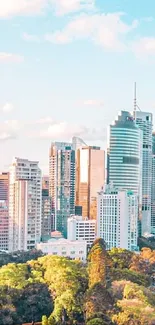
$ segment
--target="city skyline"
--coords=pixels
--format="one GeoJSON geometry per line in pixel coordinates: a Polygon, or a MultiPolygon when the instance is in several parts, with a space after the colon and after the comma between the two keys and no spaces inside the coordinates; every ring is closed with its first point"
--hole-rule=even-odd
{"type": "Polygon", "coordinates": [[[133,107],[133,84],[136,79],[138,87],[138,104],[143,111],[148,111],[153,113],[155,100],[154,95],[154,68],[155,38],[154,31],[155,21],[153,13],[155,8],[154,2],[150,0],[137,9],[133,0],[122,1],[118,0],[112,1],[90,0],[80,1],[41,0],[20,1],[0,3],[0,23],[1,29],[0,67],[2,78],[0,82],[1,89],[0,110],[0,149],[3,154],[0,163],[0,171],[7,170],[13,156],[26,157],[31,160],[40,160],[40,166],[45,174],[48,170],[48,149],[51,141],[70,141],[73,135],[79,136],[89,145],[97,145],[106,150],[106,128],[117,115],[118,110],[132,111],[133,107]]]}

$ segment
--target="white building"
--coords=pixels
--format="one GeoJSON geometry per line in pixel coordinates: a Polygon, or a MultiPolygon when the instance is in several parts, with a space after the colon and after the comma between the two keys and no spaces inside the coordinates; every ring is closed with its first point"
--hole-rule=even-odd
{"type": "Polygon", "coordinates": [[[97,237],[103,238],[107,244],[107,248],[110,249],[114,247],[127,249],[130,250],[137,250],[138,226],[138,196],[131,191],[123,190],[118,190],[109,185],[105,189],[98,193],[98,204],[97,227],[97,237]]]}
{"type": "Polygon", "coordinates": [[[82,241],[71,241],[63,238],[61,239],[55,239],[53,238],[48,241],[49,242],[44,243],[40,243],[36,245],[37,249],[42,251],[44,253],[50,255],[54,255],[66,257],[73,259],[79,259],[82,261],[86,261],[87,251],[87,245],[86,241],[80,240],[82,241]]]}
{"type": "Polygon", "coordinates": [[[41,188],[41,171],[38,166],[38,162],[34,161],[30,161],[26,159],[15,158],[10,168],[9,187],[9,251],[26,250],[31,249],[35,247],[36,243],[40,241],[41,231],[41,201],[42,197],[41,188]]]}
{"type": "Polygon", "coordinates": [[[151,202],[151,233],[154,234],[155,234],[155,132],[153,132],[152,137],[152,185],[151,202]]]}
{"type": "Polygon", "coordinates": [[[96,220],[93,220],[83,219],[82,216],[71,216],[68,220],[68,230],[67,232],[69,241],[70,240],[83,240],[87,242],[87,245],[91,246],[96,238],[96,220]]]}
{"type": "Polygon", "coordinates": [[[142,235],[146,233],[151,233],[151,194],[152,172],[152,114],[147,112],[136,111],[136,123],[142,131],[143,133],[143,139],[142,160],[142,235]]]}

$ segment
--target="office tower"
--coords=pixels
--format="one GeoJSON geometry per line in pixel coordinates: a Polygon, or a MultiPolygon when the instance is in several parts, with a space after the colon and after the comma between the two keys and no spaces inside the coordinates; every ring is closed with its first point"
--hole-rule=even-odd
{"type": "Polygon", "coordinates": [[[82,206],[75,206],[75,215],[78,216],[82,216],[82,206]]]}
{"type": "Polygon", "coordinates": [[[47,189],[49,192],[49,176],[43,176],[42,179],[42,189],[47,189]]]}
{"type": "Polygon", "coordinates": [[[70,215],[75,213],[75,152],[72,148],[72,144],[68,143],[55,142],[51,146],[49,160],[49,191],[52,201],[52,212],[55,224],[55,229],[59,231],[63,234],[66,239],[67,237],[67,219],[70,215]]]}
{"type": "Polygon", "coordinates": [[[152,114],[146,112],[136,111],[136,123],[142,131],[143,135],[142,157],[142,234],[149,233],[151,233],[151,194],[152,172],[152,114]]]}
{"type": "Polygon", "coordinates": [[[41,201],[42,197],[41,192],[42,184],[41,171],[38,166],[38,162],[34,161],[30,161],[26,159],[15,158],[10,168],[9,187],[9,251],[26,250],[35,248],[36,243],[40,241],[41,233],[41,201]]]}
{"type": "Polygon", "coordinates": [[[82,216],[78,216],[74,215],[76,216],[71,216],[68,220],[68,233],[67,238],[72,241],[79,240],[84,240],[87,242],[88,248],[90,248],[96,238],[96,220],[88,220],[87,218],[85,219],[84,220],[82,216]]]}
{"type": "Polygon", "coordinates": [[[76,182],[76,206],[82,206],[82,214],[83,218],[96,219],[97,213],[97,193],[104,184],[105,176],[105,152],[98,147],[92,146],[86,146],[88,147],[83,147],[77,151],[77,159],[76,182]]]}
{"type": "Polygon", "coordinates": [[[51,232],[54,226],[53,224],[52,226],[52,204],[51,197],[49,195],[49,190],[46,188],[42,188],[42,207],[41,224],[41,237],[43,242],[45,240],[51,236],[51,232]]]}
{"type": "Polygon", "coordinates": [[[109,183],[112,183],[114,187],[128,190],[132,190],[135,194],[139,194],[141,198],[141,182],[142,160],[142,133],[136,124],[133,118],[129,112],[125,111],[121,111],[114,123],[110,125],[109,140],[109,154],[108,171],[109,183]]]}
{"type": "Polygon", "coordinates": [[[138,206],[139,204],[138,199],[138,195],[133,193],[133,191],[117,189],[110,184],[106,186],[106,188],[98,193],[98,204],[97,227],[97,237],[103,238],[107,244],[107,248],[110,249],[114,247],[127,249],[132,251],[137,250],[138,226],[138,206]]]}
{"type": "Polygon", "coordinates": [[[8,203],[9,189],[9,174],[7,173],[4,173],[0,174],[0,251],[8,251],[9,232],[9,211],[8,207],[9,201],[8,203]]]}
{"type": "Polygon", "coordinates": [[[151,200],[151,233],[155,234],[155,132],[153,132],[152,137],[152,183],[151,200]]]}
{"type": "Polygon", "coordinates": [[[88,145],[83,141],[84,140],[78,137],[73,137],[72,140],[72,146],[73,150],[77,151],[79,149],[82,147],[84,147],[88,145]]]}

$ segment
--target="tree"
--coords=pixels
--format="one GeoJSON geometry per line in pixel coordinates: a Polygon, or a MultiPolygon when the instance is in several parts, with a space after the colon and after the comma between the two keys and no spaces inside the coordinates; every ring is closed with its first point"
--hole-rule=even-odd
{"type": "Polygon", "coordinates": [[[36,322],[41,320],[43,314],[44,315],[49,317],[51,313],[53,310],[53,303],[51,295],[47,285],[46,284],[38,283],[31,283],[33,284],[28,284],[22,291],[19,302],[17,302],[17,310],[18,316],[19,314],[22,319],[23,323],[35,321],[36,322]]]}
{"type": "Polygon", "coordinates": [[[0,285],[6,285],[12,288],[16,288],[20,289],[22,288],[28,283],[30,275],[30,271],[27,264],[18,264],[12,263],[14,264],[9,264],[0,268],[0,285]]]}
{"type": "Polygon", "coordinates": [[[106,285],[106,276],[107,262],[107,258],[106,245],[103,239],[97,239],[94,243],[89,253],[88,260],[88,268],[89,284],[89,288],[93,287],[94,285],[98,283],[103,283],[101,284],[106,285]]]}
{"type": "Polygon", "coordinates": [[[108,323],[100,318],[95,318],[90,320],[85,324],[88,325],[108,325],[108,323]]]}
{"type": "Polygon", "coordinates": [[[42,316],[42,325],[48,325],[48,320],[47,316],[42,316]]]}
{"type": "Polygon", "coordinates": [[[134,255],[134,253],[125,249],[117,248],[113,248],[108,252],[109,256],[112,258],[112,264],[113,268],[120,269],[128,269],[130,266],[132,259],[132,258],[134,255]]]}

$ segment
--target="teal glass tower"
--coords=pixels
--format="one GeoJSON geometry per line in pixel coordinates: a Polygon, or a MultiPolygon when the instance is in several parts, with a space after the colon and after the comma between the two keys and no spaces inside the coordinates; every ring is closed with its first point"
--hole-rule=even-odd
{"type": "Polygon", "coordinates": [[[126,111],[121,111],[117,118],[112,125],[110,125],[109,141],[108,160],[108,182],[113,184],[115,187],[127,190],[131,190],[139,196],[139,201],[141,201],[141,185],[142,161],[142,134],[140,129],[136,124],[134,119],[130,113],[126,111]]]}

